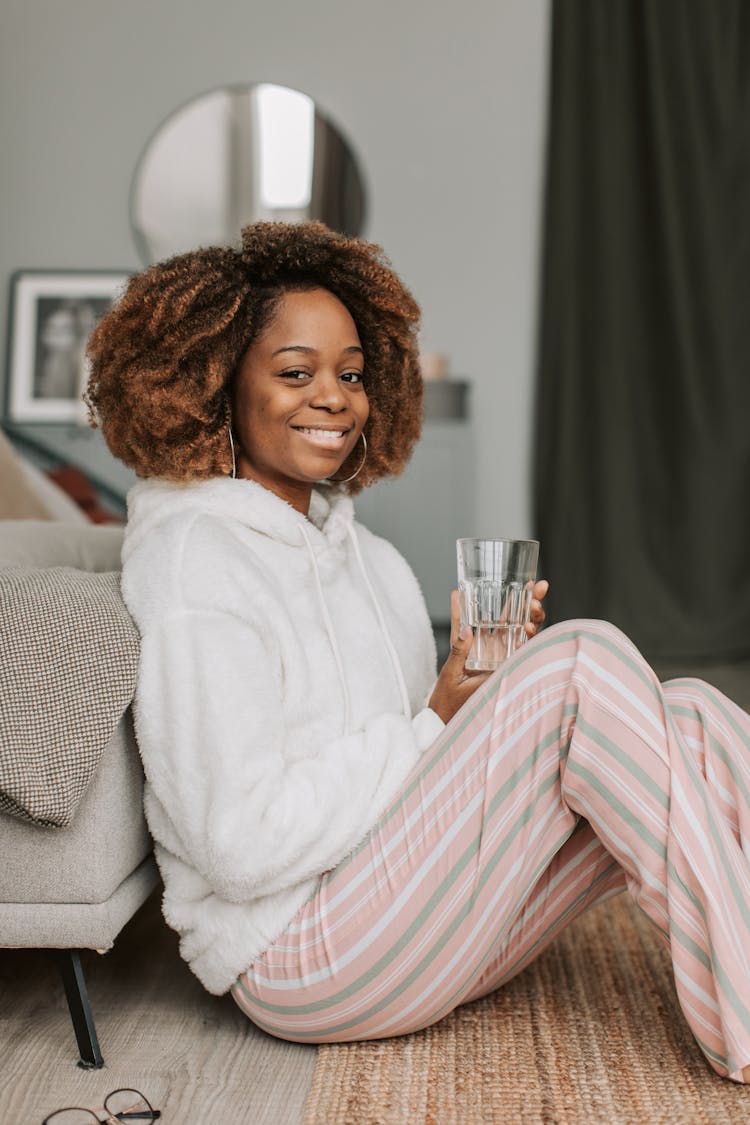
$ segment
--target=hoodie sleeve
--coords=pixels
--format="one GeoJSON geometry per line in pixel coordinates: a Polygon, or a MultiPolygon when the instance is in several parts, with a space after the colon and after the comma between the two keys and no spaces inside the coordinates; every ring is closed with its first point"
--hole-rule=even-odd
{"type": "Polygon", "coordinates": [[[143,635],[135,713],[138,736],[151,793],[147,802],[151,830],[157,840],[196,869],[220,896],[238,902],[279,890],[333,868],[366,834],[396,794],[423,749],[443,727],[439,717],[423,710],[412,722],[397,713],[376,714],[360,731],[332,738],[305,756],[287,745],[280,676],[258,631],[229,613],[182,611],[162,620],[143,635]]]}

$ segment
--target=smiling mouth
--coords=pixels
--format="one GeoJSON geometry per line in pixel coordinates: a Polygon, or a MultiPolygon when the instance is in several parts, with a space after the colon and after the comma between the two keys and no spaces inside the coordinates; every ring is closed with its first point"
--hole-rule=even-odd
{"type": "Polygon", "coordinates": [[[312,443],[325,448],[330,448],[339,449],[352,429],[350,427],[344,430],[324,428],[320,427],[298,427],[296,426],[292,428],[306,439],[312,443]]]}

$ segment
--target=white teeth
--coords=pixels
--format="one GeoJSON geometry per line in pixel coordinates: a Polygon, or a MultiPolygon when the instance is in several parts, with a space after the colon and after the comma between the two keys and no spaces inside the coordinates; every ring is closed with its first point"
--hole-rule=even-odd
{"type": "Polygon", "coordinates": [[[298,427],[299,432],[316,437],[327,438],[342,438],[345,436],[345,432],[334,430],[328,430],[298,427]]]}

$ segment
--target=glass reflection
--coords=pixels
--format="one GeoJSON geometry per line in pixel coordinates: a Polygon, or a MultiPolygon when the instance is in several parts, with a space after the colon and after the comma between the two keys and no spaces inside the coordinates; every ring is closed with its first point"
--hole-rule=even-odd
{"type": "Polygon", "coordinates": [[[253,92],[255,115],[259,140],[258,147],[261,209],[269,211],[277,218],[279,211],[307,213],[312,197],[315,110],[313,100],[301,93],[282,87],[265,84],[260,86],[253,92]]]}

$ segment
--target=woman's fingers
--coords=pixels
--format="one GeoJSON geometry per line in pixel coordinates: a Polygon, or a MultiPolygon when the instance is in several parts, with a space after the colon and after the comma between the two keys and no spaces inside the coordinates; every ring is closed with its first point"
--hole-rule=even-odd
{"type": "Polygon", "coordinates": [[[549,584],[547,580],[542,579],[535,583],[533,589],[529,620],[525,627],[526,635],[531,637],[536,634],[546,618],[546,614],[542,604],[542,600],[547,594],[549,588],[549,584]]]}
{"type": "MultiPolygon", "coordinates": [[[[463,625],[463,636],[461,636],[460,615],[460,600],[458,591],[454,590],[451,595],[451,656],[459,657],[465,660],[471,648],[473,641],[473,632],[469,626],[463,625]]],[[[529,620],[525,626],[525,631],[528,637],[534,636],[545,621],[546,615],[542,602],[549,590],[549,582],[545,579],[541,579],[534,584],[532,591],[532,599],[530,609],[529,620]]]]}
{"type": "Polygon", "coordinates": [[[533,593],[534,598],[540,601],[547,595],[549,588],[549,582],[545,579],[541,579],[534,584],[533,593]]]}
{"type": "Polygon", "coordinates": [[[451,594],[451,642],[450,655],[461,659],[461,668],[472,647],[473,640],[473,630],[467,625],[461,626],[460,617],[460,599],[458,591],[454,590],[451,594]]]}

